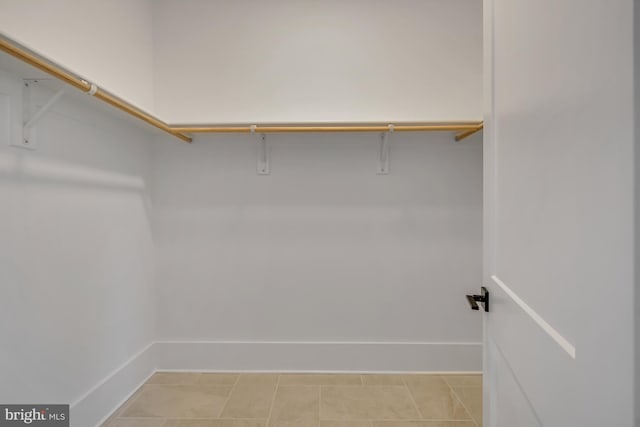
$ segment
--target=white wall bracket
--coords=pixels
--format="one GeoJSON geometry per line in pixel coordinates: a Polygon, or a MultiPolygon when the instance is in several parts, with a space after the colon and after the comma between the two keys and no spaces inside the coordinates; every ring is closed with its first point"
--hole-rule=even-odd
{"type": "Polygon", "coordinates": [[[389,174],[390,162],[390,139],[391,135],[394,131],[394,125],[390,124],[389,127],[389,132],[384,132],[380,134],[380,143],[379,158],[377,174],[381,175],[385,175],[389,174]]]}
{"type": "MultiPolygon", "coordinates": [[[[265,133],[260,134],[259,145],[259,150],[257,162],[257,167],[256,171],[258,175],[270,175],[270,152],[265,133]]],[[[251,125],[250,129],[253,136],[256,132],[256,125],[251,125]]]]}
{"type": "Polygon", "coordinates": [[[13,145],[33,150],[37,148],[36,140],[33,128],[65,93],[66,88],[62,88],[51,97],[45,104],[38,108],[32,97],[32,85],[39,83],[37,79],[24,79],[22,88],[23,100],[23,132],[22,139],[14,143],[13,145]]]}
{"type": "Polygon", "coordinates": [[[266,134],[260,134],[260,147],[258,160],[257,165],[257,175],[270,175],[270,151],[268,143],[266,138],[266,134]]]}

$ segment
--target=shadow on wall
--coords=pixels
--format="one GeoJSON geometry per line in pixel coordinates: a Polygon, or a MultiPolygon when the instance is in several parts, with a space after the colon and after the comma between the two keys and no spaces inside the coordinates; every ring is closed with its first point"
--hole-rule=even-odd
{"type": "MultiPolygon", "coordinates": [[[[149,220],[151,204],[148,194],[148,179],[151,152],[150,135],[127,124],[87,107],[85,103],[77,103],[71,96],[71,101],[65,100],[59,101],[36,126],[31,132],[37,148],[33,150],[27,150],[15,147],[0,147],[0,182],[24,186],[23,191],[36,186],[50,186],[51,192],[62,191],[62,187],[84,188],[88,191],[99,191],[132,192],[142,198],[149,220]]],[[[46,88],[34,87],[32,91],[35,103],[40,106],[51,96],[51,92],[46,88]]],[[[15,118],[11,126],[21,126],[15,118]]]]}
{"type": "Polygon", "coordinates": [[[37,149],[32,151],[4,145],[0,146],[0,191],[2,198],[0,213],[0,274],[4,295],[0,304],[0,334],[5,341],[0,402],[74,402],[152,340],[154,331],[153,244],[151,229],[151,207],[148,195],[148,177],[151,148],[148,134],[75,101],[63,99],[38,124],[36,130],[37,149]]]}

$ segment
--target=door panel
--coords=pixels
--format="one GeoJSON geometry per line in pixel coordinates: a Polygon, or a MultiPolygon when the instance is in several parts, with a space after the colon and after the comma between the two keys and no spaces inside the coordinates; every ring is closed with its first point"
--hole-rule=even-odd
{"type": "MultiPolygon", "coordinates": [[[[560,119],[571,123],[576,117],[563,117],[563,112],[576,107],[588,86],[589,74],[580,71],[590,45],[574,45],[577,33],[563,38],[564,32],[580,32],[585,24],[581,17],[573,18],[573,25],[568,27],[561,17],[575,11],[573,1],[542,0],[532,1],[494,0],[494,95],[496,105],[494,134],[496,171],[495,180],[496,226],[495,273],[570,341],[575,341],[576,317],[575,297],[577,289],[576,246],[580,230],[579,199],[585,194],[579,190],[584,183],[579,158],[583,143],[582,138],[576,136],[584,131],[572,129],[580,124],[555,126],[553,121],[560,119]]],[[[596,111],[589,111],[589,119],[595,120],[596,111]]]]}
{"type": "Polygon", "coordinates": [[[495,405],[498,410],[494,412],[494,424],[499,427],[543,427],[542,423],[537,417],[531,403],[526,396],[521,386],[516,382],[516,378],[512,373],[505,359],[493,341],[487,343],[489,347],[488,351],[492,354],[491,360],[492,366],[491,370],[496,374],[494,379],[495,401],[495,405]]]}
{"type": "Polygon", "coordinates": [[[484,425],[490,427],[524,426],[567,427],[603,426],[632,427],[634,415],[633,399],[634,227],[634,66],[634,0],[484,0],[484,201],[484,284],[491,293],[491,312],[484,314],[485,350],[484,425]]]}
{"type": "Polygon", "coordinates": [[[519,305],[494,280],[491,289],[491,312],[485,318],[486,326],[490,331],[489,345],[492,349],[488,361],[486,377],[495,377],[496,382],[495,409],[497,417],[490,426],[501,426],[500,418],[511,420],[510,416],[504,415],[512,412],[514,408],[521,408],[519,423],[511,425],[537,426],[537,423],[529,424],[527,420],[532,420],[546,426],[572,426],[575,410],[575,359],[542,328],[540,324],[519,305]]]}

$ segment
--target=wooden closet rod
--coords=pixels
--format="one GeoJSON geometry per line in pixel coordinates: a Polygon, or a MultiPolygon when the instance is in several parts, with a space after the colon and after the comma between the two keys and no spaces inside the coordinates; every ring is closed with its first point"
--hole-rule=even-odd
{"type": "Polygon", "coordinates": [[[49,61],[33,53],[16,43],[3,36],[0,35],[0,50],[68,84],[109,104],[116,108],[145,122],[186,142],[191,142],[192,138],[184,134],[179,130],[174,129],[164,122],[144,111],[96,86],[78,77],[49,61]]]}
{"type": "Polygon", "coordinates": [[[454,136],[456,141],[460,141],[482,130],[484,126],[482,121],[473,129],[468,130],[458,133],[454,136]]]}
{"type": "Polygon", "coordinates": [[[246,125],[225,126],[223,125],[209,126],[174,126],[172,129],[187,133],[283,133],[308,132],[386,132],[390,131],[407,132],[442,131],[450,131],[459,132],[456,136],[456,140],[461,140],[470,136],[479,131],[483,128],[483,122],[465,122],[463,123],[437,123],[403,124],[394,125],[386,124],[360,124],[338,125],[246,125]]]}
{"type": "Polygon", "coordinates": [[[129,114],[165,132],[186,142],[191,142],[192,138],[185,133],[280,133],[303,132],[383,132],[390,131],[407,132],[448,131],[457,132],[455,139],[459,141],[468,137],[483,129],[483,122],[436,123],[390,124],[374,124],[368,123],[336,125],[243,125],[171,126],[146,112],[87,81],[82,79],[50,61],[36,54],[0,33],[0,50],[48,74],[129,114]]]}

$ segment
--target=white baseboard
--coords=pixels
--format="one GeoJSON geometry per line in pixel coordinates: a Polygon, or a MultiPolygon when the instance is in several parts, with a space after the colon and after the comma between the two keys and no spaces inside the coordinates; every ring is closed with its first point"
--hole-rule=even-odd
{"type": "Polygon", "coordinates": [[[99,426],[119,407],[155,372],[154,343],[152,343],[133,356],[73,403],[70,406],[70,423],[72,427],[99,426]]]}
{"type": "Polygon", "coordinates": [[[166,371],[244,371],[311,372],[477,372],[482,370],[482,343],[376,342],[193,342],[158,341],[154,346],[157,359],[156,369],[166,371]]]}

